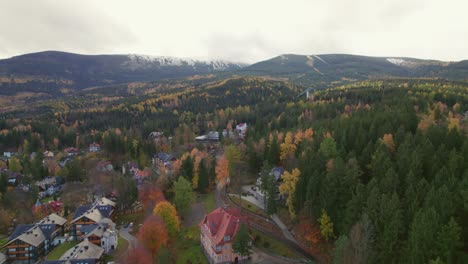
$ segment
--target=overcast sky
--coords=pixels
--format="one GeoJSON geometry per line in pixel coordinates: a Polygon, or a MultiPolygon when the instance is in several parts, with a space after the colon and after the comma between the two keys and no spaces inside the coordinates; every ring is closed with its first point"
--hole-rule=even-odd
{"type": "Polygon", "coordinates": [[[457,60],[468,59],[468,0],[282,0],[168,0],[164,1],[112,0],[2,0],[0,4],[0,59],[20,54],[46,50],[57,50],[88,54],[105,54],[136,53],[141,54],[224,59],[249,63],[270,58],[284,53],[307,54],[344,53],[378,56],[401,56],[447,60],[457,60]]]}

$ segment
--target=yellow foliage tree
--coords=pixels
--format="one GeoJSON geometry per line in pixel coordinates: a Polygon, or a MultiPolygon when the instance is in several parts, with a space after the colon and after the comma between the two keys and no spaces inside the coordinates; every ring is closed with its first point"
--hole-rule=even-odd
{"type": "Polygon", "coordinates": [[[296,213],[294,209],[293,200],[294,202],[294,196],[296,189],[297,183],[301,174],[300,170],[296,168],[291,172],[285,171],[282,177],[283,181],[279,188],[281,195],[287,195],[286,206],[287,204],[288,208],[290,214],[293,219],[296,217],[296,213]]]}
{"type": "Polygon", "coordinates": [[[331,219],[328,215],[326,211],[323,208],[322,210],[322,214],[320,218],[319,219],[320,227],[320,231],[322,235],[327,241],[331,238],[333,238],[334,234],[333,227],[333,223],[331,219]]]}
{"type": "Polygon", "coordinates": [[[285,160],[293,156],[297,148],[295,144],[293,142],[293,135],[291,132],[287,132],[284,143],[281,144],[280,149],[280,159],[284,161],[285,160]]]}
{"type": "Polygon", "coordinates": [[[179,220],[176,209],[172,204],[167,201],[162,201],[157,204],[153,210],[153,214],[161,217],[165,223],[167,227],[168,232],[170,236],[175,236],[179,230],[179,220]]]}
{"type": "Polygon", "coordinates": [[[395,150],[395,144],[393,139],[393,135],[391,134],[384,134],[383,138],[381,140],[382,144],[383,144],[391,151],[389,152],[394,152],[395,150]]]}

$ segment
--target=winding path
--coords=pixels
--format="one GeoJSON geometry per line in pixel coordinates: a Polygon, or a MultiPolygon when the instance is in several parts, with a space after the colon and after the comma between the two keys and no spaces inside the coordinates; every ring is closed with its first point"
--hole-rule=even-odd
{"type": "Polygon", "coordinates": [[[319,263],[316,257],[311,254],[306,250],[299,244],[297,242],[284,224],[282,228],[273,221],[255,213],[251,211],[244,209],[240,208],[237,204],[233,203],[224,190],[215,189],[215,199],[216,205],[228,205],[233,206],[241,210],[243,214],[247,215],[249,218],[249,224],[251,228],[255,229],[255,230],[273,238],[280,241],[291,249],[308,259],[312,260],[317,263],[319,263]],[[283,232],[285,228],[287,232],[283,232]]]}

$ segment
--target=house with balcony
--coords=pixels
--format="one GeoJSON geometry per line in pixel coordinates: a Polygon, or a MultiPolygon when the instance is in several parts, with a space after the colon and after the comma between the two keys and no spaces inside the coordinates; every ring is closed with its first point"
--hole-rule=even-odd
{"type": "Polygon", "coordinates": [[[92,243],[104,249],[104,253],[107,254],[116,249],[118,245],[118,232],[115,228],[115,224],[109,218],[97,224],[88,225],[81,227],[82,238],[87,239],[92,243]]]}
{"type": "MultiPolygon", "coordinates": [[[[278,200],[284,198],[280,196],[279,187],[280,183],[281,184],[282,180],[282,176],[284,173],[284,168],[280,167],[273,167],[270,172],[269,176],[275,179],[272,180],[275,182],[276,186],[275,185],[276,190],[276,194],[275,199],[278,200]]],[[[260,202],[265,202],[265,195],[261,189],[260,187],[262,184],[262,179],[261,175],[257,178],[256,185],[257,187],[255,193],[254,193],[257,200],[262,201],[260,202]]]]}
{"type": "Polygon", "coordinates": [[[104,197],[97,200],[92,204],[79,206],[76,210],[73,219],[70,223],[70,229],[73,236],[77,238],[81,237],[82,233],[81,229],[85,226],[90,225],[97,224],[106,219],[110,219],[114,211],[116,203],[104,197]]]}
{"type": "Polygon", "coordinates": [[[241,216],[239,210],[236,208],[218,208],[205,216],[199,224],[200,232],[200,240],[204,253],[211,264],[218,263],[236,263],[248,258],[245,256],[243,257],[233,252],[232,245],[235,237],[240,227],[241,223],[247,223],[247,218],[241,216]]]}
{"type": "Polygon", "coordinates": [[[96,245],[86,239],[75,246],[71,248],[62,255],[59,260],[41,262],[44,264],[99,264],[104,263],[103,256],[104,250],[100,247],[96,245]]]}
{"type": "Polygon", "coordinates": [[[57,245],[63,241],[64,229],[66,221],[67,220],[55,214],[51,214],[42,219],[38,222],[34,224],[21,224],[17,226],[10,237],[8,242],[2,246],[2,249],[6,249],[6,257],[8,263],[34,263],[42,259],[57,245]]]}

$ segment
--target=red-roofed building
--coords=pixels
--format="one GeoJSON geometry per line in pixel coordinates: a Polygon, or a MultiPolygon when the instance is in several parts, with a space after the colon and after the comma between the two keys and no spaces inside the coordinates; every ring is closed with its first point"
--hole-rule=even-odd
{"type": "Polygon", "coordinates": [[[141,185],[143,182],[144,181],[149,178],[150,174],[148,171],[144,170],[136,169],[135,174],[134,172],[133,178],[136,182],[137,185],[141,185]]]}
{"type": "Polygon", "coordinates": [[[237,263],[242,259],[247,259],[247,255],[243,257],[233,252],[232,247],[233,242],[242,222],[247,224],[247,218],[240,215],[239,209],[233,208],[217,208],[203,218],[199,225],[200,231],[200,239],[205,253],[210,263],[237,263]]]}
{"type": "Polygon", "coordinates": [[[93,143],[89,145],[89,152],[96,152],[101,150],[101,145],[96,143],[93,143]]]}
{"type": "Polygon", "coordinates": [[[69,156],[73,156],[78,154],[79,150],[77,148],[71,147],[67,147],[69,148],[65,148],[65,150],[64,150],[67,155],[69,156]]]}

